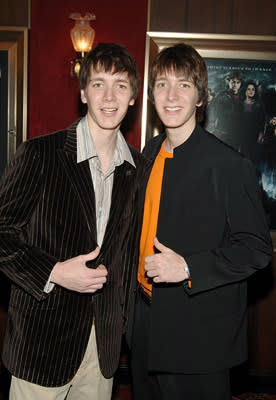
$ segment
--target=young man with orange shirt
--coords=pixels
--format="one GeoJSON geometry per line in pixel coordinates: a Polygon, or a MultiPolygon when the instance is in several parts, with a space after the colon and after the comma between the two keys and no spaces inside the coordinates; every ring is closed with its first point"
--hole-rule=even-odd
{"type": "Polygon", "coordinates": [[[154,138],[145,146],[144,155],[153,163],[146,191],[140,246],[140,257],[138,271],[138,285],[133,323],[128,332],[132,350],[132,369],[135,400],[181,400],[230,400],[229,368],[244,361],[247,356],[247,322],[246,279],[257,270],[263,268],[269,263],[272,252],[271,242],[254,169],[251,163],[241,155],[201,128],[200,124],[207,98],[207,71],[203,58],[191,47],[183,43],[163,50],[156,57],[151,68],[149,83],[149,95],[165,128],[165,133],[154,138]]]}

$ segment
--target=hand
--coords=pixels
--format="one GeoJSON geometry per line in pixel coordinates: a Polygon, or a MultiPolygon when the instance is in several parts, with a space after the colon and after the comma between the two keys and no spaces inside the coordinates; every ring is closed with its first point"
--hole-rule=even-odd
{"type": "Polygon", "coordinates": [[[146,257],[145,260],[146,261],[145,268],[148,277],[153,278],[153,282],[158,283],[164,282],[169,283],[174,283],[183,281],[189,278],[188,274],[185,270],[186,262],[184,258],[169,248],[160,243],[157,238],[154,238],[154,245],[160,252],[146,257]]]}
{"type": "Polygon", "coordinates": [[[83,293],[93,293],[102,288],[105,282],[106,282],[107,270],[105,266],[101,264],[95,269],[91,269],[86,266],[86,262],[95,259],[98,255],[100,251],[99,246],[95,250],[87,254],[78,256],[67,260],[63,262],[56,263],[52,271],[51,282],[55,283],[67,289],[78,292],[83,293]]]}

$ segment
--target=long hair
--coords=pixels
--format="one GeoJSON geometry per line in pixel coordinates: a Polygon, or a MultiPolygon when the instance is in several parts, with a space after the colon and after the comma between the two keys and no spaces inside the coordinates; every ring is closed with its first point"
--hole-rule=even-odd
{"type": "Polygon", "coordinates": [[[208,96],[208,77],[206,64],[203,59],[193,47],[184,43],[183,43],[163,49],[156,57],[153,62],[150,69],[148,94],[151,101],[154,102],[153,91],[156,79],[158,75],[172,71],[178,73],[183,73],[185,77],[193,82],[198,92],[199,102],[203,102],[201,106],[197,108],[196,117],[199,122],[203,121],[204,113],[204,109],[206,105],[208,96]]]}
{"type": "Polygon", "coordinates": [[[118,44],[112,43],[100,43],[92,49],[86,56],[81,65],[79,76],[79,87],[82,91],[87,87],[88,81],[90,75],[91,67],[97,72],[101,70],[114,74],[120,72],[126,72],[130,81],[133,99],[136,99],[138,95],[140,83],[140,77],[137,65],[127,49],[118,44]]]}

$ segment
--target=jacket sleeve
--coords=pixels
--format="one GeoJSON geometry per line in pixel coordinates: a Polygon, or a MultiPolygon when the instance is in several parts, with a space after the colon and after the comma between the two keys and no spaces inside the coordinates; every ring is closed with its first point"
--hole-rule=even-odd
{"type": "Polygon", "coordinates": [[[225,177],[224,187],[225,189],[225,205],[228,230],[227,239],[222,247],[212,249],[195,254],[189,255],[185,259],[189,267],[192,280],[191,288],[184,288],[190,295],[246,279],[257,270],[266,267],[270,261],[273,251],[271,240],[266,217],[263,208],[259,186],[257,180],[255,169],[249,160],[240,157],[240,166],[237,162],[234,169],[227,168],[228,172],[225,177]]]}
{"type": "Polygon", "coordinates": [[[43,290],[51,271],[57,260],[44,252],[40,249],[30,245],[31,226],[33,225],[32,216],[41,195],[41,191],[42,161],[38,154],[32,141],[21,144],[14,158],[6,169],[0,183],[0,269],[9,279],[39,300],[46,296],[43,290]]]}

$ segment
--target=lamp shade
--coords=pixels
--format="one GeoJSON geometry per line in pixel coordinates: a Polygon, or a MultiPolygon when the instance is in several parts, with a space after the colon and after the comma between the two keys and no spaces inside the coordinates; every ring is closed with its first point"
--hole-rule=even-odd
{"type": "Polygon", "coordinates": [[[96,19],[95,15],[90,13],[86,13],[84,17],[77,13],[69,15],[71,19],[75,20],[75,26],[72,28],[70,33],[73,46],[76,52],[84,53],[89,52],[92,48],[93,43],[95,35],[95,31],[90,25],[90,21],[96,19]]]}

